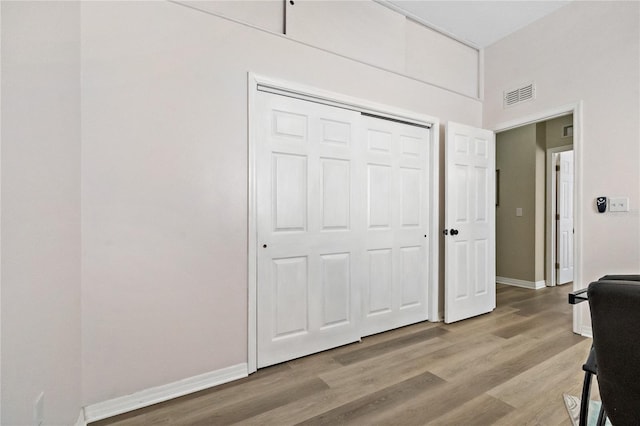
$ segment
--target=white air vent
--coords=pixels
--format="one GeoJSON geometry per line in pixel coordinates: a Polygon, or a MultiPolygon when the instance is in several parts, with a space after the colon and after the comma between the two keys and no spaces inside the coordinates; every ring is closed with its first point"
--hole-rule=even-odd
{"type": "Polygon", "coordinates": [[[535,87],[534,83],[530,83],[526,85],[515,89],[505,91],[503,94],[503,104],[504,108],[510,107],[523,102],[529,101],[535,98],[535,87]]]}

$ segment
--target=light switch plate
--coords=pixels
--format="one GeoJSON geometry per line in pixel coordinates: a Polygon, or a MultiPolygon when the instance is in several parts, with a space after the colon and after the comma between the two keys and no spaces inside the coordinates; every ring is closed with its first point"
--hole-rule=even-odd
{"type": "Polygon", "coordinates": [[[519,217],[523,216],[523,209],[521,208],[516,208],[516,216],[519,217]]]}
{"type": "Polygon", "coordinates": [[[609,211],[612,212],[628,212],[629,210],[629,201],[628,197],[619,197],[615,198],[611,197],[609,200],[609,211]]]}

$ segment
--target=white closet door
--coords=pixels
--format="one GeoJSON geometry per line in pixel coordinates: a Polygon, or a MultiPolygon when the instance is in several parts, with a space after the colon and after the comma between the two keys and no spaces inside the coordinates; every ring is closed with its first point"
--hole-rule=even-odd
{"type": "Polygon", "coordinates": [[[427,245],[429,185],[427,181],[429,129],[371,117],[363,116],[363,142],[360,155],[365,160],[366,216],[364,220],[366,231],[364,260],[366,277],[362,295],[363,319],[362,335],[365,336],[427,319],[428,256],[427,245]]]}
{"type": "Polygon", "coordinates": [[[446,229],[445,244],[445,322],[449,323],[493,311],[496,305],[495,260],[495,135],[491,131],[449,122],[447,126],[445,160],[446,171],[445,190],[445,225],[446,229]]]}
{"type": "Polygon", "coordinates": [[[359,283],[363,280],[359,273],[362,231],[358,231],[359,218],[364,214],[359,210],[357,183],[359,172],[354,155],[358,132],[359,113],[282,96],[258,92],[256,98],[259,124],[256,157],[258,225],[257,284],[257,366],[262,367],[359,340],[359,283]]]}

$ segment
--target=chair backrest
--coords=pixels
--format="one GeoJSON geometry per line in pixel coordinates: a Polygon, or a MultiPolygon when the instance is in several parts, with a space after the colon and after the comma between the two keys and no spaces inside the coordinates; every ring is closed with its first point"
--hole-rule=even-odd
{"type": "Polygon", "coordinates": [[[640,281],[600,280],[589,285],[588,296],[592,319],[593,339],[597,363],[597,378],[601,399],[611,422],[615,425],[640,425],[640,281]]]}

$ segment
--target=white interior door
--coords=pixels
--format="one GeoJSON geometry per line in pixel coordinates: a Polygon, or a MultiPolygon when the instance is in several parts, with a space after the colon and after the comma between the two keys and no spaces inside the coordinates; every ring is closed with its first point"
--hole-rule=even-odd
{"type": "Polygon", "coordinates": [[[430,129],[371,117],[362,116],[363,140],[361,157],[365,159],[366,202],[365,275],[362,309],[363,313],[362,335],[366,336],[427,319],[428,263],[428,180],[428,149],[430,129]]]}
{"type": "Polygon", "coordinates": [[[492,311],[495,306],[495,135],[491,131],[449,122],[446,129],[445,171],[446,175],[445,190],[445,322],[450,323],[492,311]]]}
{"type": "Polygon", "coordinates": [[[363,234],[359,219],[363,213],[359,211],[358,192],[355,187],[359,173],[354,157],[360,113],[285,97],[258,92],[256,98],[259,141],[256,151],[258,229],[257,275],[257,366],[262,367],[359,340],[360,297],[358,284],[363,278],[358,275],[363,234]]]}
{"type": "Polygon", "coordinates": [[[564,284],[573,281],[573,188],[574,184],[573,179],[574,174],[573,165],[573,151],[566,151],[558,154],[559,164],[558,189],[557,192],[557,261],[557,284],[564,284]]]}

